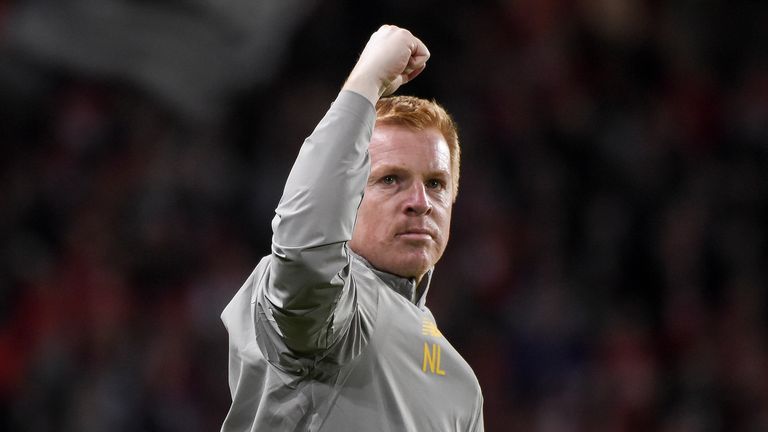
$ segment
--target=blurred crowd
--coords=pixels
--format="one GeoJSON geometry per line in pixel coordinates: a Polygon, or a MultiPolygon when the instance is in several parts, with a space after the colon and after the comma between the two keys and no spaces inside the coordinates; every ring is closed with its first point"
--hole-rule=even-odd
{"type": "Polygon", "coordinates": [[[297,149],[333,99],[370,33],[384,22],[408,27],[431,48],[427,71],[399,92],[440,100],[458,122],[463,149],[462,179],[448,250],[436,269],[428,302],[440,328],[474,368],[484,392],[486,431],[704,432],[768,430],[768,35],[768,3],[755,1],[546,0],[420,1],[293,1],[280,11],[275,2],[84,0],[0,2],[0,431],[217,431],[228,409],[227,336],[218,315],[270,245],[270,221],[297,149]]]}

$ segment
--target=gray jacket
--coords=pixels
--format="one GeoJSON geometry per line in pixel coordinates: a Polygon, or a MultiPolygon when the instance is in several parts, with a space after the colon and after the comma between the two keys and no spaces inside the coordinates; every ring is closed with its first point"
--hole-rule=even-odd
{"type": "Polygon", "coordinates": [[[420,283],[379,271],[347,247],[369,172],[368,146],[375,121],[375,110],[368,100],[354,92],[342,91],[318,126],[302,146],[273,219],[272,254],[263,258],[221,315],[230,339],[229,378],[232,404],[221,431],[419,431],[483,431],[482,398],[480,387],[473,371],[439,331],[431,311],[424,305],[432,271],[420,283]]]}

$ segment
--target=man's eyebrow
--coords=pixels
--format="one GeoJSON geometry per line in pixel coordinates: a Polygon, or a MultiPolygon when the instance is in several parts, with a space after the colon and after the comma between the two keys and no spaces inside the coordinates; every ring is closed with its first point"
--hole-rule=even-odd
{"type": "MultiPolygon", "coordinates": [[[[393,174],[397,175],[398,174],[409,173],[408,169],[400,165],[392,164],[382,164],[371,169],[371,178],[368,180],[373,180],[373,177],[377,176],[393,174]]],[[[437,178],[447,180],[451,175],[450,169],[446,168],[440,168],[432,170],[425,172],[423,177],[430,178],[437,178]]]]}
{"type": "Polygon", "coordinates": [[[446,178],[450,176],[451,172],[449,169],[438,169],[436,170],[428,171],[427,176],[432,177],[446,177],[446,178]]]}
{"type": "Polygon", "coordinates": [[[398,173],[407,172],[408,170],[401,165],[391,164],[381,164],[372,168],[372,172],[381,172],[398,173]]]}

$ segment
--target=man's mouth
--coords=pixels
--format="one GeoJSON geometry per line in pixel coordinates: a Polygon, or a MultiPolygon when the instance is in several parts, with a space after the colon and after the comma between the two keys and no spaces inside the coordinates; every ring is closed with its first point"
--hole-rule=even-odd
{"type": "Polygon", "coordinates": [[[409,228],[397,234],[396,236],[404,239],[417,240],[428,240],[433,238],[433,231],[425,228],[409,228]]]}

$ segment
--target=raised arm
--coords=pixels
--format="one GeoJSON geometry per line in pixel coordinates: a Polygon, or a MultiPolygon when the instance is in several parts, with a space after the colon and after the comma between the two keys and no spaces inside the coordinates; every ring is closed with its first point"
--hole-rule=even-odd
{"type": "Polygon", "coordinates": [[[348,281],[349,261],[346,244],[351,238],[357,211],[369,173],[368,146],[375,121],[375,104],[381,96],[392,93],[401,85],[411,80],[424,69],[429,53],[425,45],[408,31],[394,26],[382,26],[370,38],[337,98],[325,116],[304,143],[289,176],[272,224],[273,234],[269,279],[266,283],[264,295],[276,324],[287,346],[299,353],[310,353],[325,349],[333,342],[350,317],[354,307],[348,281]]]}

